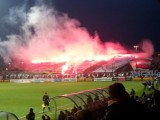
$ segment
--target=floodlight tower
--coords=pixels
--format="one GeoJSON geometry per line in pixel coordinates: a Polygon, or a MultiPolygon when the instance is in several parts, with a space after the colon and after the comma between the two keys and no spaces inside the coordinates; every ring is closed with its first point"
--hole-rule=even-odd
{"type": "MultiPolygon", "coordinates": [[[[139,46],[137,45],[132,46],[134,47],[136,51],[136,55],[137,55],[139,46]]],[[[136,62],[135,70],[137,70],[137,59],[136,62]]]]}

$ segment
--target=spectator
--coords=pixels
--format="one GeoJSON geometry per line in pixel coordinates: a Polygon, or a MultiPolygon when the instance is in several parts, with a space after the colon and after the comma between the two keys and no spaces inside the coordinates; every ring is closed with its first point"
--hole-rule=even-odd
{"type": "Polygon", "coordinates": [[[135,90],[132,88],[130,92],[130,96],[131,98],[135,98],[135,90]]]}
{"type": "Polygon", "coordinates": [[[87,104],[89,104],[93,103],[93,100],[91,96],[92,95],[88,95],[87,100],[87,104]]]}
{"type": "Polygon", "coordinates": [[[58,115],[58,120],[65,120],[66,118],[65,112],[61,110],[59,116],[58,115]]]}
{"type": "Polygon", "coordinates": [[[29,120],[35,120],[35,114],[32,107],[31,109],[30,107],[30,110],[28,114],[26,115],[26,119],[29,120]]]}
{"type": "Polygon", "coordinates": [[[151,90],[152,86],[152,85],[150,78],[147,82],[147,84],[148,90],[151,90]]]}
{"type": "Polygon", "coordinates": [[[43,96],[43,100],[44,104],[43,109],[43,114],[44,112],[46,107],[48,107],[48,110],[51,111],[49,103],[50,101],[49,96],[46,91],[45,94],[43,96]]]}
{"type": "Polygon", "coordinates": [[[86,108],[85,109],[79,110],[74,114],[74,119],[77,120],[94,120],[96,119],[92,118],[91,112],[86,108]]]}
{"type": "Polygon", "coordinates": [[[145,92],[143,91],[142,95],[140,96],[143,98],[147,96],[145,92]]]}
{"type": "Polygon", "coordinates": [[[125,89],[125,88],[122,83],[116,82],[110,85],[108,90],[109,92],[110,100],[108,102],[108,109],[105,118],[105,120],[129,120],[127,119],[133,120],[140,119],[144,119],[146,120],[148,118],[147,116],[149,112],[149,109],[136,101],[135,99],[130,98],[129,94],[128,93],[125,89]]]}
{"type": "Polygon", "coordinates": [[[95,96],[94,101],[99,101],[100,100],[98,94],[96,92],[95,96]]]}
{"type": "Polygon", "coordinates": [[[48,114],[43,114],[45,115],[42,115],[42,120],[51,120],[50,116],[46,115],[48,114]]]}
{"type": "Polygon", "coordinates": [[[152,109],[152,113],[153,119],[157,119],[159,117],[160,113],[160,91],[159,90],[155,90],[153,93],[154,105],[153,103],[152,109]]]}

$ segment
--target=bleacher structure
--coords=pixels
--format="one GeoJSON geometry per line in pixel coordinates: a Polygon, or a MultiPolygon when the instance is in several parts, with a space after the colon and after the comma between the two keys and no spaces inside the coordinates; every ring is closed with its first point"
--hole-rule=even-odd
{"type": "Polygon", "coordinates": [[[99,88],[95,89],[87,90],[82,91],[69,94],[65,94],[63,95],[57,96],[50,98],[51,102],[50,103],[51,109],[53,109],[54,110],[53,115],[55,118],[55,120],[56,120],[59,114],[60,110],[64,111],[67,110],[71,111],[71,110],[74,106],[78,108],[80,105],[82,108],[85,107],[87,104],[87,97],[90,96],[94,99],[94,98],[97,94],[101,100],[107,97],[108,97],[108,87],[102,87],[104,88],[99,88]],[[65,103],[65,106],[63,106],[59,103],[65,103]]]}
{"type": "Polygon", "coordinates": [[[19,120],[17,116],[15,114],[8,112],[4,111],[0,111],[0,120],[19,120]]]}

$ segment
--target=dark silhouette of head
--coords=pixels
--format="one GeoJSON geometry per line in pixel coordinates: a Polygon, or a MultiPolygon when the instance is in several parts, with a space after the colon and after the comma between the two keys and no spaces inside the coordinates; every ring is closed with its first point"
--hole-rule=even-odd
{"type": "Polygon", "coordinates": [[[45,115],[42,115],[42,120],[45,120],[45,115]]]}
{"type": "Polygon", "coordinates": [[[123,84],[119,82],[116,82],[112,84],[109,86],[108,92],[109,90],[109,95],[112,100],[120,100],[118,99],[129,97],[129,94],[127,93],[123,84]]]}
{"type": "Polygon", "coordinates": [[[33,108],[30,108],[30,112],[33,112],[33,108]]]}

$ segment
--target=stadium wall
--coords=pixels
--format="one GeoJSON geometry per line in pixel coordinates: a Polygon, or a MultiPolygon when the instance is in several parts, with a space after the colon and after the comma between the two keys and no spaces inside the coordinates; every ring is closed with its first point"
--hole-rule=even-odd
{"type": "Polygon", "coordinates": [[[112,77],[103,77],[101,78],[94,78],[94,81],[112,81],[112,77]]]}
{"type": "Polygon", "coordinates": [[[145,78],[139,77],[130,78],[132,77],[125,78],[127,77],[106,77],[98,78],[94,78],[88,77],[90,78],[81,77],[83,78],[40,78],[24,79],[14,79],[4,80],[0,80],[0,82],[7,82],[22,83],[27,83],[36,82],[34,83],[38,82],[36,83],[40,82],[38,83],[43,82],[90,82],[105,81],[143,81],[155,79],[156,78],[148,77],[143,77],[145,78]]]}

